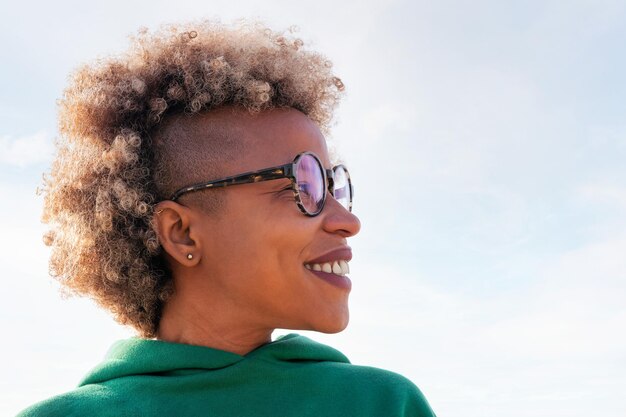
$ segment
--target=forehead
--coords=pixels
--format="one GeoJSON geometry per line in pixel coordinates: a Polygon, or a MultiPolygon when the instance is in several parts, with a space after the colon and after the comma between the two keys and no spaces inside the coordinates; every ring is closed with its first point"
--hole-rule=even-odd
{"type": "Polygon", "coordinates": [[[226,108],[209,116],[205,119],[205,123],[216,123],[230,128],[233,136],[232,140],[238,142],[239,155],[227,163],[227,170],[251,170],[264,168],[289,162],[299,153],[305,151],[315,152],[325,166],[330,167],[329,156],[325,139],[316,124],[304,114],[294,109],[275,109],[252,114],[242,109],[226,108]]]}

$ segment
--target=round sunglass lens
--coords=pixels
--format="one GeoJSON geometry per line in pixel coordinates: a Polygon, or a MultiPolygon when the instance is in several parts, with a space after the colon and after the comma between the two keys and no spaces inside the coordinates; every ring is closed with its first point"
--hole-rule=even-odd
{"type": "Polygon", "coordinates": [[[334,170],[334,185],[333,194],[335,199],[343,206],[350,211],[350,204],[352,199],[351,190],[348,173],[345,167],[341,166],[337,166],[334,170]]]}
{"type": "Polygon", "coordinates": [[[321,166],[315,157],[306,153],[300,158],[296,164],[296,168],[295,172],[296,180],[299,191],[301,202],[305,209],[310,214],[317,214],[322,210],[324,201],[325,191],[325,185],[321,166]]]}

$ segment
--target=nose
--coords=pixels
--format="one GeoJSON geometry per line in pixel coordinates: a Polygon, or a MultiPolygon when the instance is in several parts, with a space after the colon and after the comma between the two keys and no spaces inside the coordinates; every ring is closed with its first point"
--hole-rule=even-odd
{"type": "Polygon", "coordinates": [[[323,228],[330,233],[340,234],[343,237],[350,237],[355,235],[360,231],[361,225],[359,218],[342,205],[329,193],[328,193],[324,208],[320,215],[323,216],[323,228]]]}

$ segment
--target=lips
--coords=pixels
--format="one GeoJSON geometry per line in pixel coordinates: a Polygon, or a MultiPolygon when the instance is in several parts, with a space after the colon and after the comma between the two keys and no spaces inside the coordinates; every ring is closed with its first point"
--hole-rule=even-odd
{"type": "Polygon", "coordinates": [[[350,272],[348,262],[351,260],[352,256],[351,248],[346,246],[331,251],[319,257],[306,262],[304,265],[307,269],[318,272],[323,272],[329,274],[334,274],[340,276],[344,276],[350,272]]]}
{"type": "Polygon", "coordinates": [[[316,264],[333,263],[336,261],[343,260],[349,262],[352,258],[352,252],[349,246],[339,248],[335,249],[317,258],[310,260],[304,263],[309,265],[316,264]]]}
{"type": "Polygon", "coordinates": [[[336,287],[346,290],[350,291],[352,285],[351,280],[347,276],[343,275],[337,275],[333,273],[328,273],[320,271],[316,271],[310,270],[309,272],[319,278],[336,287]]]}
{"type": "Polygon", "coordinates": [[[348,263],[352,258],[351,248],[346,246],[331,251],[315,259],[305,262],[304,267],[316,276],[336,286],[349,290],[351,287],[351,282],[346,275],[350,272],[348,263]]]}

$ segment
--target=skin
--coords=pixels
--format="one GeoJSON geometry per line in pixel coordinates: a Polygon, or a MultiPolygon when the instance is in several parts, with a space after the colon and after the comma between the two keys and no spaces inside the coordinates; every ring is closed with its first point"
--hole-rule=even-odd
{"type": "MultiPolygon", "coordinates": [[[[323,211],[317,217],[307,217],[300,212],[295,203],[288,178],[225,188],[226,204],[216,215],[208,215],[182,196],[178,203],[167,201],[159,203],[155,217],[158,233],[173,273],[175,293],[164,307],[157,338],[162,340],[210,347],[243,355],[270,341],[272,332],[277,328],[311,330],[327,333],[336,333],[345,329],[349,320],[348,298],[350,290],[334,286],[314,275],[303,266],[306,262],[347,245],[347,238],[359,233],[360,223],[357,217],[345,209],[329,194],[323,211]]],[[[198,123],[237,125],[237,136],[246,151],[240,157],[226,163],[222,172],[227,176],[288,163],[301,151],[311,151],[319,156],[325,168],[331,168],[326,142],[317,125],[301,112],[291,109],[265,111],[253,116],[244,111],[228,108],[207,113],[198,123]]]]}

